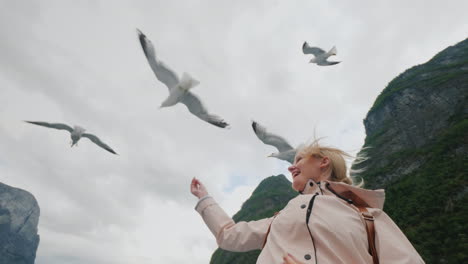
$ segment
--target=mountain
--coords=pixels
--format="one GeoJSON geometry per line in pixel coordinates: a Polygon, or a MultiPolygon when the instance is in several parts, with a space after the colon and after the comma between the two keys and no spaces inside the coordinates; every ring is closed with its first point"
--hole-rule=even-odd
{"type": "Polygon", "coordinates": [[[32,194],[23,190],[0,183],[0,264],[32,264],[34,263],[39,242],[39,237],[37,228],[39,219],[40,210],[36,200],[32,194]]]}
{"type": "Polygon", "coordinates": [[[427,263],[468,263],[468,149],[467,145],[468,139],[468,39],[465,40],[440,52],[426,63],[410,68],[391,81],[378,97],[364,120],[366,132],[365,144],[360,154],[369,157],[365,162],[353,165],[353,169],[364,169],[359,175],[365,180],[366,188],[386,188],[385,210],[401,228],[427,263]]]}
{"type": "MultiPolygon", "coordinates": [[[[298,195],[298,193],[292,189],[290,180],[289,182],[284,175],[280,175],[276,176],[271,176],[263,180],[254,191],[248,200],[242,205],[241,210],[232,217],[235,222],[257,220],[270,217],[274,215],[274,213],[283,209],[290,200],[298,195]]],[[[257,250],[244,253],[229,252],[218,248],[212,256],[210,263],[213,264],[255,264],[260,251],[261,250],[257,250]]]]}

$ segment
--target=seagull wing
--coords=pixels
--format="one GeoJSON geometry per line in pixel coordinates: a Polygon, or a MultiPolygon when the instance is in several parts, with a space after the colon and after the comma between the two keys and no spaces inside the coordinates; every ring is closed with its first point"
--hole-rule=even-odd
{"type": "Polygon", "coordinates": [[[258,123],[254,121],[252,121],[252,127],[255,133],[260,140],[265,144],[270,145],[276,147],[279,151],[280,152],[285,152],[293,149],[293,147],[283,138],[277,135],[269,133],[266,129],[266,128],[262,126],[258,123]]]}
{"type": "Polygon", "coordinates": [[[45,122],[31,121],[24,121],[28,123],[37,125],[46,127],[51,128],[62,130],[68,130],[71,134],[73,130],[74,129],[69,126],[65,124],[59,123],[49,123],[45,122]]]}
{"type": "Polygon", "coordinates": [[[322,66],[327,66],[334,65],[340,63],[340,61],[325,61],[327,60],[319,62],[316,64],[322,66]]]}
{"type": "Polygon", "coordinates": [[[211,114],[209,114],[207,110],[204,106],[201,101],[197,96],[190,92],[187,92],[180,102],[186,105],[188,109],[192,114],[205,121],[216,126],[223,128],[225,128],[229,126],[229,124],[224,121],[221,117],[211,114]]]}
{"type": "Polygon", "coordinates": [[[312,47],[306,42],[303,43],[302,49],[304,54],[312,54],[316,56],[322,55],[326,52],[320,48],[316,47],[312,47]]]}
{"type": "Polygon", "coordinates": [[[106,150],[114,154],[118,154],[115,151],[106,144],[103,142],[96,136],[92,134],[87,133],[83,133],[82,136],[83,137],[85,137],[89,139],[97,145],[106,150]]]}
{"type": "Polygon", "coordinates": [[[286,158],[286,159],[289,163],[294,164],[295,157],[297,152],[297,150],[293,150],[293,151],[288,152],[288,154],[286,158]]]}
{"type": "Polygon", "coordinates": [[[137,29],[139,37],[139,40],[149,64],[152,69],[158,80],[165,84],[170,90],[174,87],[179,83],[179,79],[176,73],[171,69],[163,62],[157,59],[156,56],[153,44],[141,31],[137,29]]]}

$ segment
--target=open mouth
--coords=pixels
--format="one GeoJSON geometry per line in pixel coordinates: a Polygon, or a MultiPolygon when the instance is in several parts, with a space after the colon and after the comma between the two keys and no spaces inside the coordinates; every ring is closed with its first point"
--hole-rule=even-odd
{"type": "Polygon", "coordinates": [[[299,175],[300,173],[300,171],[297,171],[292,174],[293,179],[299,175]]]}

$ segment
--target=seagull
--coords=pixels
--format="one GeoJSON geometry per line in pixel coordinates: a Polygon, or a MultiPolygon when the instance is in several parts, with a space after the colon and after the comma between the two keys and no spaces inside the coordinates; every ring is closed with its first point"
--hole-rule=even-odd
{"type": "Polygon", "coordinates": [[[172,106],[180,102],[185,105],[192,114],[209,123],[218,127],[225,128],[229,127],[229,124],[227,123],[220,117],[209,113],[199,98],[189,90],[198,85],[200,82],[196,80],[186,73],[183,73],[181,79],[179,79],[178,75],[163,62],[157,58],[152,42],[137,28],[139,39],[145,55],[157,79],[166,85],[169,90],[169,95],[165,101],[161,104],[160,108],[172,106]]]}
{"type": "Polygon", "coordinates": [[[117,153],[106,144],[101,141],[98,137],[92,134],[86,133],[85,134],[85,129],[79,126],[75,126],[72,128],[69,126],[65,124],[59,123],[52,123],[32,121],[24,121],[28,123],[46,127],[62,130],[67,130],[71,135],[71,147],[72,147],[77,144],[79,140],[83,137],[85,137],[89,139],[97,145],[106,150],[114,154],[118,155],[117,153]]]}
{"type": "Polygon", "coordinates": [[[329,57],[337,54],[337,50],[335,46],[330,50],[331,51],[326,52],[322,49],[317,47],[312,47],[306,42],[303,43],[302,49],[304,54],[313,54],[315,57],[310,60],[309,63],[315,63],[320,66],[325,66],[334,65],[340,63],[340,61],[329,61],[327,60],[329,57]]]}
{"type": "Polygon", "coordinates": [[[279,159],[284,160],[292,164],[293,164],[296,153],[297,150],[292,147],[285,139],[277,135],[268,132],[265,127],[261,126],[258,122],[252,121],[252,127],[257,137],[265,144],[273,146],[277,148],[279,152],[270,154],[268,157],[274,157],[279,159]]]}

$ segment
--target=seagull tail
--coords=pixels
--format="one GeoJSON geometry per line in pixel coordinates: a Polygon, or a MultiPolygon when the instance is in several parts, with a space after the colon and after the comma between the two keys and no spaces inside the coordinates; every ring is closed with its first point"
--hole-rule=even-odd
{"type": "Polygon", "coordinates": [[[337,54],[337,50],[335,46],[333,46],[333,48],[327,53],[330,55],[336,55],[337,54]]]}
{"type": "Polygon", "coordinates": [[[180,86],[186,88],[186,89],[190,89],[200,84],[200,82],[189,75],[188,73],[184,72],[182,75],[180,82],[180,86]]]}

